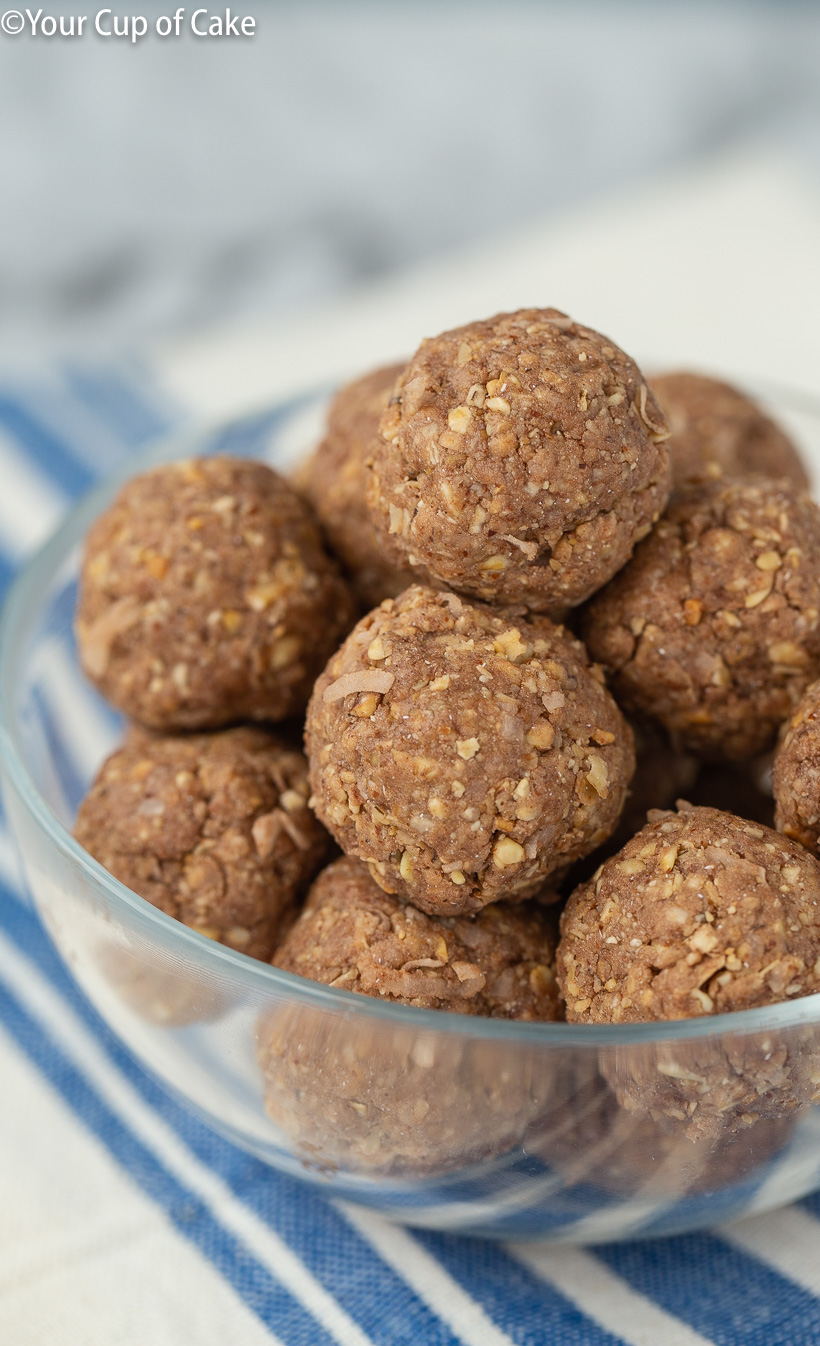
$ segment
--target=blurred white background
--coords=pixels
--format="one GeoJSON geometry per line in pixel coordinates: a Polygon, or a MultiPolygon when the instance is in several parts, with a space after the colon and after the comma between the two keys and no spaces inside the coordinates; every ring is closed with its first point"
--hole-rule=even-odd
{"type": "MultiPolygon", "coordinates": [[[[384,0],[380,3],[250,2],[237,10],[258,20],[254,39],[161,41],[151,35],[136,45],[87,35],[80,40],[0,36],[0,355],[102,349],[185,337],[208,325],[289,319],[399,268],[485,240],[483,267],[492,269],[495,238],[502,264],[505,241],[534,221],[594,216],[596,202],[645,194],[673,170],[728,160],[765,141],[770,154],[786,156],[810,185],[820,185],[820,7],[812,3],[632,2],[506,0],[505,4],[384,0]]],[[[128,5],[154,16],[165,9],[128,5]]]]}

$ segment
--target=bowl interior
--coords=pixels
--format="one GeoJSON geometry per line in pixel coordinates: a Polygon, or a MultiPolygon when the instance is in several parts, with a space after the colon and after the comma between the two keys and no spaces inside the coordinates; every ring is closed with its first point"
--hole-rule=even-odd
{"type": "MultiPolygon", "coordinates": [[[[0,639],[0,744],[7,806],[33,897],[50,934],[85,992],[115,1032],[165,1084],[218,1129],[269,1162],[415,1223],[482,1233],[534,1234],[579,1241],[691,1227],[806,1190],[820,1182],[813,1107],[765,1118],[730,1137],[689,1138],[635,1103],[622,1081],[677,1070],[688,1051],[704,1076],[732,1040],[749,1061],[765,1055],[772,1032],[811,1071],[820,1018],[820,996],[712,1021],[595,1029],[471,1019],[370,1001],[274,971],[180,926],[119,885],[76,846],[69,833],[78,805],[102,759],[121,741],[122,721],[82,677],[71,632],[80,549],[85,530],[120,484],[108,482],[85,501],[19,578],[10,596],[0,639]],[[364,1100],[337,1093],[344,1062],[364,1100]],[[398,1125],[390,1112],[420,1112],[398,1125]],[[658,1151],[664,1162],[645,1165],[644,1155],[658,1151]],[[368,1140],[376,1113],[380,1145],[368,1140]],[[306,1077],[299,1051],[313,1063],[306,1077]],[[372,1113],[360,1126],[359,1104],[372,1113]]],[[[216,451],[255,456],[286,472],[317,442],[327,401],[317,396],[157,446],[129,467],[128,476],[156,462],[216,451]]],[[[820,481],[820,408],[798,395],[763,389],[763,399],[796,436],[815,479],[820,481]]]]}

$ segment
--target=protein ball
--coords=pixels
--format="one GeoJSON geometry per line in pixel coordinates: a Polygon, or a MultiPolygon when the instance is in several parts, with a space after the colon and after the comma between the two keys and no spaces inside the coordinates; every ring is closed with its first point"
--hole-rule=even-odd
{"type": "Polygon", "coordinates": [[[777,829],[817,853],[820,834],[820,689],[820,682],[815,682],[807,689],[786,726],[775,754],[772,775],[773,790],[776,803],[775,822],[777,829]]]}
{"type": "Polygon", "coordinates": [[[681,491],[702,480],[724,475],[735,477],[758,475],[788,479],[797,489],[807,489],[809,481],[797,449],[782,429],[763,412],[752,399],[727,383],[697,374],[682,372],[652,377],[652,388],[668,420],[671,434],[668,444],[671,457],[674,490],[681,491]]]}
{"type": "Polygon", "coordinates": [[[261,728],[237,728],[213,734],[170,737],[133,729],[124,746],[107,758],[80,807],[73,834],[108,871],[156,907],[207,936],[258,959],[269,959],[305,887],[324,859],[329,839],[307,806],[307,767],[304,757],[261,728]]]}
{"type": "MultiPolygon", "coordinates": [[[[257,1032],[267,1111],[311,1161],[369,1171],[443,1171],[511,1148],[543,1113],[551,1098],[552,1074],[545,1060],[526,1045],[475,1040],[404,1023],[362,1019],[352,1008],[344,1014],[292,1005],[264,1017],[257,1032]]],[[[526,908],[497,904],[474,917],[432,918],[382,892],[359,861],[344,857],[327,868],[314,884],[303,913],[274,958],[275,966],[368,997],[469,1015],[552,1020],[561,1017],[554,975],[554,926],[535,903],[526,908]]]]}
{"type": "Polygon", "coordinates": [[[359,1008],[368,997],[352,996],[345,1012],[295,1003],[262,1017],[257,1028],[257,1050],[266,1110],[274,1123],[289,1137],[299,1158],[315,1166],[362,1173],[442,1173],[506,1154],[528,1138],[544,1116],[555,1111],[556,1072],[555,1055],[533,1043],[512,1042],[501,1036],[490,1039],[455,1033],[444,1021],[440,1030],[410,1021],[411,1009],[387,1020],[363,1013],[359,1008]]]}
{"type": "Polygon", "coordinates": [[[554,971],[555,927],[537,903],[511,906],[502,902],[486,908],[478,916],[430,917],[381,890],[360,861],[344,856],[327,867],[313,884],[303,911],[273,958],[274,965],[317,981],[351,991],[426,1008],[445,1009],[460,1013],[528,1020],[554,1020],[562,1017],[554,971]]]}
{"type": "Polygon", "coordinates": [[[227,984],[215,982],[211,971],[203,972],[202,968],[190,959],[182,967],[179,958],[160,949],[157,943],[143,944],[135,951],[123,947],[115,936],[110,942],[99,942],[93,952],[94,961],[97,972],[126,1007],[148,1022],[162,1028],[182,1027],[195,1023],[215,1022],[231,1007],[232,997],[227,984]]]}
{"type": "MultiPolygon", "coordinates": [[[[573,892],[563,913],[557,959],[559,982],[569,1022],[621,1023],[687,1019],[773,1004],[820,990],[820,865],[803,847],[771,830],[714,809],[683,806],[678,814],[660,813],[589,881],[573,892]]],[[[770,1032],[754,1036],[639,1044],[606,1054],[601,1066],[624,1106],[680,1120],[693,1136],[748,1125],[763,1116],[780,1116],[820,1095],[820,1050],[785,1034],[774,1050],[770,1032]]]]}
{"type": "Polygon", "coordinates": [[[666,727],[679,747],[707,758],[745,760],[772,746],[779,726],[820,669],[820,512],[814,503],[782,482],[760,479],[755,482],[716,482],[702,485],[672,506],[623,571],[588,605],[580,627],[591,656],[604,665],[619,703],[628,711],[655,717],[666,727]]]}
{"type": "Polygon", "coordinates": [[[318,680],[307,714],[306,737],[315,810],[345,852],[366,861],[377,884],[429,913],[454,914],[477,911],[492,901],[532,897],[549,876],[603,842],[614,828],[634,766],[631,732],[578,642],[545,618],[510,617],[452,595],[414,585],[396,600],[387,600],[359,623],[318,680]]]}
{"type": "Polygon", "coordinates": [[[366,464],[377,436],[379,420],[388,404],[393,387],[405,365],[395,364],[374,371],[349,384],[338,393],[329,410],[326,435],[298,480],[313,506],[333,550],[342,562],[354,592],[363,609],[368,610],[387,597],[394,597],[414,581],[411,570],[391,565],[385,554],[385,548],[365,502],[368,473],[366,464]]]}
{"type": "Polygon", "coordinates": [[[795,1116],[762,1119],[739,1130],[725,1130],[713,1135],[688,1135],[677,1119],[631,1111],[619,1105],[616,1097],[600,1076],[598,1089],[587,1088],[584,1099],[573,1099],[574,1113],[561,1134],[546,1137],[544,1147],[528,1142],[528,1148],[541,1153],[545,1161],[560,1171],[568,1186],[584,1185],[587,1201],[590,1187],[626,1198],[659,1203],[675,1203],[680,1214],[686,1199],[704,1193],[728,1195],[736,1186],[764,1177],[763,1168],[785,1147],[794,1132],[795,1116]]]}
{"type": "Polygon", "coordinates": [[[624,563],[664,509],[670,486],[665,420],[637,365],[606,338],[553,309],[526,309],[461,327],[424,342],[397,383],[394,398],[381,420],[381,438],[374,450],[368,504],[398,564],[420,566],[455,590],[498,604],[522,604],[533,611],[554,612],[581,602],[608,580],[624,563]]]}
{"type": "Polygon", "coordinates": [[[75,628],[83,670],[116,707],[145,724],[159,729],[212,728],[239,719],[279,720],[304,708],[315,676],[352,622],[352,602],[346,586],[325,552],[309,510],[286,481],[262,463],[217,456],[164,465],[130,481],[88,532],[75,628]]]}

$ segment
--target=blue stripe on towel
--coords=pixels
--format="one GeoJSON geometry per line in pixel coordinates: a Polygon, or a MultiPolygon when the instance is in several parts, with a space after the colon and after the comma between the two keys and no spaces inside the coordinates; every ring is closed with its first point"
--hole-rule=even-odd
{"type": "Polygon", "coordinates": [[[583,1346],[616,1346],[624,1340],[615,1336],[586,1316],[574,1303],[537,1277],[500,1247],[490,1242],[424,1231],[414,1231],[414,1236],[485,1311],[520,1346],[561,1343],[583,1346]]]}
{"type": "Polygon", "coordinates": [[[173,1127],[193,1153],[226,1183],[232,1192],[282,1237],[340,1304],[378,1346],[416,1346],[421,1341],[432,1346],[457,1346],[457,1339],[400,1278],[320,1195],[293,1179],[279,1173],[230,1144],[179,1106],[124,1050],[71,980],[34,915],[16,903],[0,907],[0,926],[18,948],[44,971],[50,982],[94,1034],[116,1068],[166,1122],[173,1127]]]}
{"type": "Polygon", "coordinates": [[[59,438],[28,409],[22,400],[2,393],[0,397],[0,425],[49,478],[67,494],[73,497],[80,495],[96,480],[96,476],[87,465],[74,456],[64,439],[59,438]]]}
{"type": "Polygon", "coordinates": [[[131,1133],[42,1030],[0,983],[0,1020],[15,1041],[87,1127],[101,1141],[137,1185],[162,1209],[178,1231],[206,1256],[234,1288],[240,1297],[284,1342],[297,1346],[333,1346],[333,1340],[278,1281],[215,1219],[207,1206],[163,1167],[154,1154],[131,1133]]]}
{"type": "Polygon", "coordinates": [[[647,1297],[721,1346],[809,1346],[820,1341],[820,1301],[752,1256],[708,1233],[694,1233],[648,1243],[625,1243],[598,1247],[594,1250],[610,1269],[647,1297]]]}
{"type": "Polygon", "coordinates": [[[122,449],[134,448],[168,432],[179,417],[171,405],[141,389],[139,382],[132,370],[127,374],[117,368],[111,367],[101,370],[70,366],[66,372],[68,387],[73,396],[99,419],[120,443],[122,449]]]}

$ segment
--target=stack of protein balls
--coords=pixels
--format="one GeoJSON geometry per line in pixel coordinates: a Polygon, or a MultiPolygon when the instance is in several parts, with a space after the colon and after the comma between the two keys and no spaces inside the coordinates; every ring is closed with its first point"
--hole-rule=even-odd
{"type": "MultiPolygon", "coordinates": [[[[694,1018],[820,991],[820,643],[820,517],[794,446],[746,396],[722,383],[685,373],[648,379],[612,341],[553,309],[528,309],[468,325],[424,342],[408,364],[377,371],[343,389],[330,410],[326,438],[293,486],[262,464],[218,456],[160,467],[130,482],[89,533],[76,626],[83,667],[105,696],[136,723],[121,749],[104,764],[78,814],[76,837],[104,866],[144,898],[204,934],[285,970],[364,996],[463,1014],[595,1024],[694,1018]],[[783,725],[774,770],[777,814],[759,781],[783,725]],[[315,876],[330,853],[332,836],[344,853],[315,876]],[[297,744],[306,705],[305,758],[297,744]]],[[[820,1085],[794,1069],[773,1080],[738,1069],[741,1084],[727,1103],[723,1076],[704,1085],[667,1075],[668,1097],[633,1078],[612,1084],[624,1104],[690,1120],[710,1111],[735,1126],[810,1101],[820,1085]]],[[[265,1069],[275,1075],[289,1049],[282,1023],[259,1048],[265,1069]]]]}

